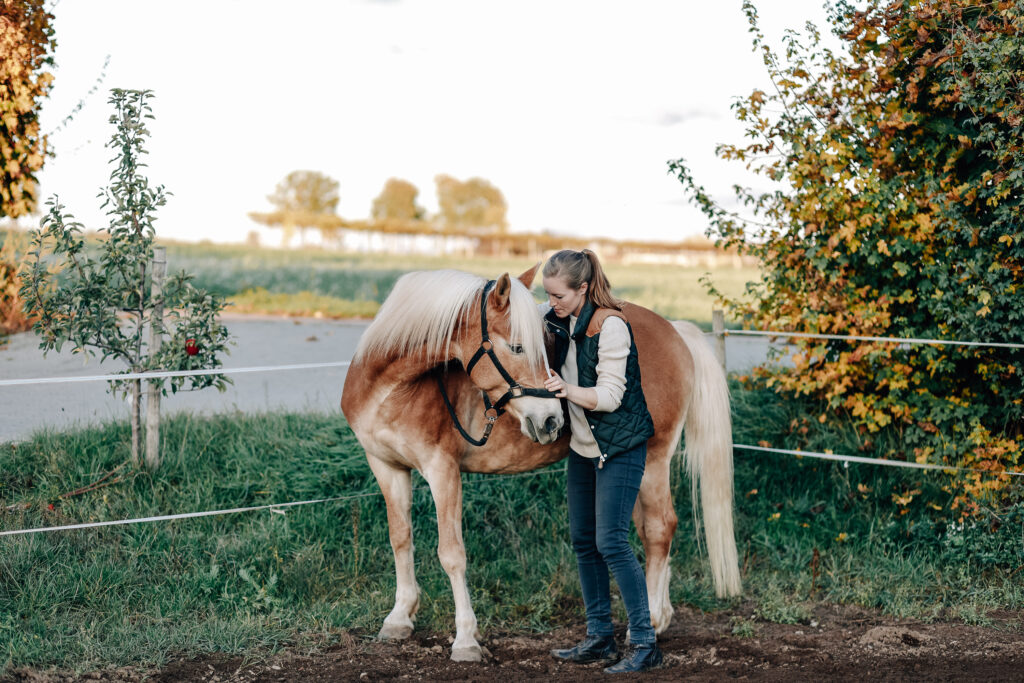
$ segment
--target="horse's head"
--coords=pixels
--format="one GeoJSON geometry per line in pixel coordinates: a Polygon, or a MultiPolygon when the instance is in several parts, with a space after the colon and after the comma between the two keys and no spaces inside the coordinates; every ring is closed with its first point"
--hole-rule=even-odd
{"type": "Polygon", "coordinates": [[[514,280],[506,272],[482,293],[483,299],[475,315],[468,318],[454,347],[472,382],[487,394],[494,407],[492,417],[505,409],[520,420],[522,433],[538,443],[547,444],[555,441],[564,422],[561,403],[543,388],[546,372],[546,353],[542,323],[529,290],[537,270],[536,266],[514,280]]]}

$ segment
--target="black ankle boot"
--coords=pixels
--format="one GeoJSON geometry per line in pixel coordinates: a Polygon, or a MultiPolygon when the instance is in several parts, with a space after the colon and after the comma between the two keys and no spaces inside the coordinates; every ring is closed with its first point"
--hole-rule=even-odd
{"type": "Polygon", "coordinates": [[[572,648],[551,650],[552,656],[559,660],[580,663],[587,663],[599,661],[610,661],[616,658],[618,653],[614,636],[595,636],[587,635],[584,640],[572,648]]]}
{"type": "Polygon", "coordinates": [[[605,669],[604,672],[610,674],[640,672],[655,668],[662,664],[662,654],[656,643],[644,644],[630,645],[625,656],[616,664],[605,669]]]}

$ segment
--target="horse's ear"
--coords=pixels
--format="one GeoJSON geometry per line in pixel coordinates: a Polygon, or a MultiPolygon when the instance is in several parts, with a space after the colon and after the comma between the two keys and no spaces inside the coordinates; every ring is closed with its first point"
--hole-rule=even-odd
{"type": "Polygon", "coordinates": [[[508,304],[511,288],[511,282],[509,274],[506,272],[498,278],[495,285],[490,294],[491,302],[495,309],[500,310],[505,308],[508,304]]]}
{"type": "Polygon", "coordinates": [[[528,290],[532,289],[534,279],[535,279],[538,268],[542,265],[539,261],[535,266],[520,275],[518,278],[528,290]]]}

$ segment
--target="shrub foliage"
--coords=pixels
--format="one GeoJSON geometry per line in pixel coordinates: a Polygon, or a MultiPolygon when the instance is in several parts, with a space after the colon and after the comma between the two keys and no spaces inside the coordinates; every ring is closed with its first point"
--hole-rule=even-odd
{"type": "Polygon", "coordinates": [[[46,141],[40,130],[38,116],[41,101],[48,95],[54,76],[45,69],[53,65],[52,53],[56,45],[51,24],[53,17],[42,0],[20,0],[0,4],[0,89],[0,217],[16,218],[34,212],[38,201],[36,175],[43,165],[46,152],[46,141]]]}
{"type": "MultiPolygon", "coordinates": [[[[1024,194],[1024,1],[871,1],[859,10],[842,1],[830,9],[830,20],[845,49],[838,53],[826,47],[814,26],[785,35],[783,57],[765,43],[753,4],[744,2],[756,48],[762,52],[775,92],[755,91],[733,105],[737,118],[745,123],[750,144],[718,146],[720,157],[740,161],[776,184],[770,192],[735,187],[738,201],[750,210],[745,218],[714,203],[680,159],[669,165],[710,220],[712,233],[720,242],[760,258],[764,280],[748,289],[748,296],[725,303],[749,325],[759,328],[834,334],[1021,343],[1024,301],[1020,294],[1024,254],[1020,207],[1024,194]]],[[[955,476],[948,489],[961,516],[1007,497],[1012,477],[1000,472],[1021,466],[1024,352],[1012,348],[802,340],[792,369],[761,369],[757,376],[782,394],[820,401],[819,421],[853,421],[870,449],[872,434],[888,426],[900,432],[902,445],[885,455],[989,471],[955,476]]],[[[910,505],[919,491],[914,489],[892,495],[898,505],[910,505]]]]}

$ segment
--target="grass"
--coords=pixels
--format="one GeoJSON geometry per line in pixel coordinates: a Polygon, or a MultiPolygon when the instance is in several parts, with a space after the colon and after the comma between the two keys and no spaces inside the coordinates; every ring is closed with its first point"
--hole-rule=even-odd
{"type": "MultiPolygon", "coordinates": [[[[302,315],[319,314],[325,317],[371,317],[402,274],[414,270],[455,268],[493,279],[505,271],[517,276],[535,264],[528,259],[475,258],[469,259],[408,255],[370,255],[348,254],[320,249],[290,250],[263,249],[244,246],[200,244],[172,244],[167,246],[170,271],[185,270],[194,275],[195,285],[228,298],[237,311],[302,315]]],[[[669,318],[691,320],[709,329],[714,300],[699,282],[708,268],[661,265],[623,265],[607,263],[607,272],[617,295],[648,307],[669,318]]],[[[743,292],[747,281],[758,279],[757,268],[720,268],[711,274],[722,292],[735,297],[743,292]]],[[[538,277],[533,291],[539,300],[545,298],[538,277]]]]}
{"type": "MultiPolygon", "coordinates": [[[[373,635],[393,603],[394,574],[382,499],[374,495],[288,509],[284,514],[263,511],[169,522],[0,538],[0,674],[20,666],[90,669],[108,665],[157,665],[171,658],[213,651],[233,653],[330,643],[340,629],[373,635]]],[[[935,511],[921,505],[901,515],[890,494],[904,486],[941,486],[940,475],[737,452],[736,463],[736,524],[747,599],[753,602],[752,617],[736,622],[736,637],[754,636],[757,622],[806,623],[816,601],[862,605],[900,616],[984,623],[989,610],[1024,607],[1024,588],[1013,571],[1024,563],[1019,514],[997,532],[943,525],[935,511]]],[[[163,428],[163,468],[155,475],[124,469],[116,484],[63,499],[127,460],[129,429],[122,423],[64,433],[42,433],[25,443],[0,445],[0,528],[12,529],[378,492],[360,448],[340,415],[268,414],[170,418],[163,428]]],[[[472,598],[483,630],[543,630],[582,619],[574,557],[568,539],[563,466],[525,477],[465,476],[465,528],[472,598]]],[[[794,430],[808,407],[781,403],[771,395],[733,387],[737,442],[821,448],[826,442],[839,453],[856,447],[856,435],[794,430]]],[[[421,478],[413,476],[417,574],[423,593],[417,628],[448,633],[454,629],[450,585],[437,560],[433,504],[421,478]]],[[[680,524],[673,550],[672,600],[710,611],[736,607],[740,602],[715,599],[704,557],[695,551],[688,485],[677,470],[673,476],[680,524]]]]}

